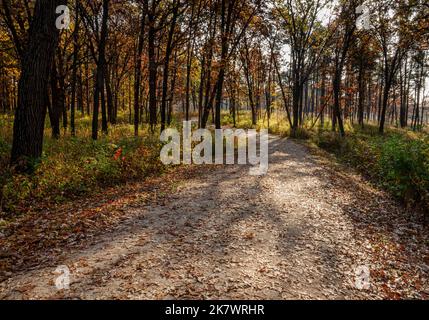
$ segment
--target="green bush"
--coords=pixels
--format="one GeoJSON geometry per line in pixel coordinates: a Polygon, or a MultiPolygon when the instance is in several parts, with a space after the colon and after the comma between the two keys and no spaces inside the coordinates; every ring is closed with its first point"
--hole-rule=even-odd
{"type": "Polygon", "coordinates": [[[383,186],[389,189],[397,196],[402,198],[407,201],[423,201],[427,206],[429,200],[428,196],[429,188],[429,140],[409,140],[400,135],[392,135],[380,146],[381,150],[381,155],[378,164],[381,175],[383,178],[383,186]]]}
{"type": "Polygon", "coordinates": [[[358,169],[373,181],[403,201],[408,204],[417,204],[421,205],[425,208],[429,208],[429,138],[411,138],[402,133],[392,133],[382,136],[365,132],[356,132],[343,139],[336,133],[323,131],[316,136],[314,142],[321,148],[329,152],[334,154],[343,162],[358,169]]]}

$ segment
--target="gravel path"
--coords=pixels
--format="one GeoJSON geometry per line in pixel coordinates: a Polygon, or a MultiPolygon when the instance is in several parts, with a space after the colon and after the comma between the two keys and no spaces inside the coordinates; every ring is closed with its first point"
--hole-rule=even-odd
{"type": "Polygon", "coordinates": [[[14,276],[0,284],[0,297],[7,299],[23,298],[28,299],[63,298],[96,299],[342,299],[395,298],[394,293],[406,298],[428,298],[428,243],[425,230],[410,219],[401,221],[405,211],[382,193],[372,188],[358,176],[348,173],[340,172],[309,152],[306,147],[286,139],[273,139],[270,144],[270,170],[265,177],[248,176],[248,168],[244,166],[224,166],[187,181],[174,193],[167,196],[164,203],[153,206],[136,205],[128,219],[113,232],[98,238],[96,242],[80,250],[71,250],[62,263],[70,268],[70,289],[58,291],[55,286],[55,266],[46,266],[14,276]],[[359,290],[355,283],[355,270],[361,266],[368,266],[371,270],[372,281],[369,290],[359,290]],[[399,246],[400,251],[385,251],[392,246],[399,246]],[[381,236],[386,247],[377,247],[381,236]],[[380,218],[389,213],[391,218],[380,218]]]}

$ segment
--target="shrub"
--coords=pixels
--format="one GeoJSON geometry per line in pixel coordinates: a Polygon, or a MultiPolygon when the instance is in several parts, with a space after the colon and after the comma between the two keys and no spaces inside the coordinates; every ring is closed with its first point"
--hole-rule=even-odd
{"type": "MultiPolygon", "coordinates": [[[[110,128],[109,136],[103,136],[97,141],[93,141],[90,137],[90,132],[79,132],[82,136],[77,137],[63,136],[57,140],[50,138],[50,130],[46,130],[43,156],[35,165],[35,171],[31,174],[17,174],[12,172],[8,166],[10,146],[6,139],[0,138],[0,164],[1,168],[0,181],[0,214],[3,210],[3,217],[26,212],[31,207],[42,204],[59,203],[76,197],[85,194],[98,191],[105,187],[113,186],[117,184],[138,179],[144,179],[149,176],[161,173],[165,169],[159,158],[160,145],[157,139],[142,132],[143,137],[134,137],[132,125],[121,124],[110,128]]],[[[11,138],[11,130],[8,130],[6,138],[11,138]]]]}
{"type": "Polygon", "coordinates": [[[315,138],[315,143],[321,148],[336,155],[342,162],[355,167],[373,181],[409,205],[418,204],[425,208],[429,208],[429,138],[412,138],[402,133],[390,133],[385,136],[381,136],[377,134],[371,134],[366,132],[357,132],[350,135],[346,138],[341,138],[338,134],[331,132],[321,132],[315,138]]]}
{"type": "Polygon", "coordinates": [[[383,177],[383,186],[391,191],[397,196],[404,199],[407,202],[411,202],[420,201],[427,205],[429,204],[428,191],[429,193],[429,140],[411,140],[404,138],[402,135],[396,134],[390,137],[380,146],[381,150],[381,155],[378,164],[381,176],[383,177]]]}

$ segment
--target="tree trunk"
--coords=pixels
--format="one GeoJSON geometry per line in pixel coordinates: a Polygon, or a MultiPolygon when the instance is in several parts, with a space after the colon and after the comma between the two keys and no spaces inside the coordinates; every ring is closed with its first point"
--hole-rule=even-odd
{"type": "Polygon", "coordinates": [[[58,43],[59,31],[55,26],[56,18],[56,7],[63,4],[67,4],[66,0],[38,0],[36,2],[33,16],[28,35],[28,41],[21,67],[21,76],[19,81],[18,96],[18,106],[15,114],[13,134],[13,143],[11,155],[11,164],[15,166],[17,170],[24,171],[31,169],[30,164],[31,159],[37,159],[42,155],[44,124],[45,120],[47,103],[46,99],[49,75],[54,57],[56,47],[58,43]]]}
{"type": "Polygon", "coordinates": [[[79,50],[78,40],[79,32],[79,12],[77,4],[78,0],[76,0],[76,5],[75,16],[76,14],[75,28],[73,38],[74,51],[73,54],[73,59],[71,87],[71,119],[70,117],[71,133],[74,137],[76,133],[75,128],[75,110],[76,94],[77,72],[77,65],[79,50]]]}
{"type": "MultiPolygon", "coordinates": [[[[57,72],[55,59],[54,57],[52,64],[50,79],[51,83],[50,82],[51,88],[51,103],[48,104],[49,116],[52,132],[52,137],[57,140],[60,136],[60,118],[63,111],[63,106],[61,102],[62,100],[60,91],[61,91],[59,86],[58,81],[59,76],[57,72]]],[[[47,100],[49,103],[49,97],[47,94],[47,100]]]]}
{"type": "Polygon", "coordinates": [[[138,46],[136,60],[135,71],[134,94],[134,135],[138,137],[139,125],[140,98],[141,73],[142,63],[142,59],[141,57],[143,52],[144,38],[145,23],[146,17],[146,11],[143,7],[142,12],[138,42],[138,46]]]}
{"type": "Polygon", "coordinates": [[[173,47],[173,38],[180,4],[180,0],[173,2],[173,9],[172,13],[173,15],[172,19],[170,23],[170,27],[168,35],[168,40],[167,40],[165,57],[163,75],[162,93],[161,108],[161,131],[165,130],[166,118],[166,112],[167,112],[166,108],[168,87],[170,60],[173,47]]]}
{"type": "MultiPolygon", "coordinates": [[[[107,25],[109,12],[108,13],[109,5],[109,0],[103,0],[103,10],[102,25],[97,64],[96,75],[96,80],[94,94],[94,106],[92,124],[92,139],[97,141],[98,137],[98,123],[99,109],[100,95],[102,95],[102,101],[103,103],[104,95],[104,82],[105,50],[108,33],[107,25]]],[[[103,131],[107,132],[107,121],[106,114],[105,105],[106,104],[102,103],[102,129],[103,131]]]]}
{"type": "Polygon", "coordinates": [[[151,131],[154,132],[157,121],[157,66],[155,50],[155,39],[156,35],[155,22],[155,13],[156,1],[153,1],[151,10],[148,9],[148,2],[145,2],[148,19],[148,51],[149,73],[149,119],[151,131]]]}

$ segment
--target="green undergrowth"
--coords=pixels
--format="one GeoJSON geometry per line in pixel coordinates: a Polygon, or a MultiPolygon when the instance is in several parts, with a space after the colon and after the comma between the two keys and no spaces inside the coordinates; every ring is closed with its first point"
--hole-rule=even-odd
{"type": "Polygon", "coordinates": [[[109,127],[109,135],[101,135],[97,141],[93,141],[90,137],[90,131],[86,129],[88,118],[80,119],[77,124],[77,136],[73,137],[68,134],[64,134],[58,139],[51,138],[49,128],[45,130],[44,146],[42,158],[34,162],[34,172],[30,174],[22,174],[14,172],[8,165],[11,146],[12,134],[11,119],[3,116],[0,120],[0,188],[1,215],[6,217],[15,214],[24,213],[32,208],[34,204],[47,203],[45,204],[60,203],[84,195],[96,192],[102,188],[118,185],[122,183],[144,179],[149,176],[161,174],[165,169],[159,158],[160,143],[157,135],[149,134],[147,129],[141,131],[139,137],[134,137],[133,126],[124,123],[109,127]]]}

